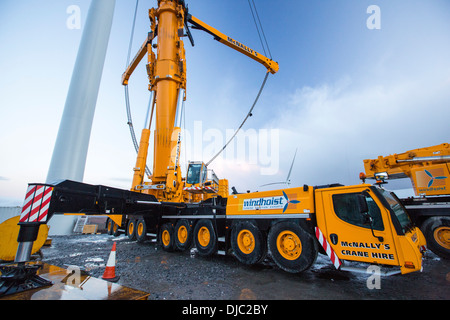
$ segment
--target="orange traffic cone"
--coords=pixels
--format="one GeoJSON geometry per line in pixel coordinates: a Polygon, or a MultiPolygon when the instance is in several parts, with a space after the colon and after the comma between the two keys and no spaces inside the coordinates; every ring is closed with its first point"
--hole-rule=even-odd
{"type": "Polygon", "coordinates": [[[112,250],[108,259],[107,263],[102,279],[109,281],[114,282],[118,281],[119,277],[115,275],[116,252],[116,242],[114,242],[112,249],[112,250]]]}

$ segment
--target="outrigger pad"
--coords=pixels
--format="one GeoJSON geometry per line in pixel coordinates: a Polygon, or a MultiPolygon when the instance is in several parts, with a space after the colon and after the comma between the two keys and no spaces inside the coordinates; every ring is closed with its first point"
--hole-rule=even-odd
{"type": "Polygon", "coordinates": [[[39,269],[43,266],[40,264],[28,265],[24,263],[20,263],[16,264],[4,264],[0,265],[0,270],[1,274],[0,279],[0,297],[3,296],[17,293],[33,289],[49,286],[53,284],[52,282],[42,278],[36,274],[39,269]]]}

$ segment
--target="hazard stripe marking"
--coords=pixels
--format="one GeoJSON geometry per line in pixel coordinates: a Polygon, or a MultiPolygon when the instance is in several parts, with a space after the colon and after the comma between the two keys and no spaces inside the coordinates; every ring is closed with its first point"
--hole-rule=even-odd
{"type": "Polygon", "coordinates": [[[52,193],[53,191],[53,187],[46,186],[40,185],[32,185],[28,187],[22,211],[19,221],[23,223],[24,222],[46,222],[52,193]]]}
{"type": "Polygon", "coordinates": [[[26,217],[31,209],[31,206],[33,198],[36,188],[36,186],[29,186],[27,190],[27,191],[23,207],[21,214],[20,221],[21,223],[25,216],[26,217]]]}
{"type": "Polygon", "coordinates": [[[317,226],[316,229],[315,235],[319,242],[322,246],[332,262],[336,269],[339,269],[341,265],[341,261],[340,260],[335,253],[321,231],[317,226]]]}

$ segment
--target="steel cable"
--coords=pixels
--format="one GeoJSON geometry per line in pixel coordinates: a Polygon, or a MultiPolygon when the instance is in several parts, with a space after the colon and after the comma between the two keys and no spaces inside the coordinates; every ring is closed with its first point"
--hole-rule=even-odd
{"type": "MultiPolygon", "coordinates": [[[[125,93],[125,98],[127,117],[127,124],[128,124],[132,140],[132,141],[137,154],[139,151],[139,145],[137,141],[136,136],[134,129],[132,120],[130,103],[128,85],[124,85],[125,93]]],[[[130,61],[132,45],[134,36],[134,32],[136,23],[138,6],[139,4],[139,0],[136,0],[136,4],[135,9],[133,21],[128,50],[127,61],[125,68],[129,67],[128,66],[130,61]]],[[[145,172],[149,177],[152,173],[146,165],[145,172]]]]}
{"type": "Polygon", "coordinates": [[[265,76],[264,80],[254,101],[252,106],[249,111],[247,115],[241,124],[230,139],[228,141],[216,155],[210,160],[206,163],[206,167],[207,166],[213,161],[222,153],[244,125],[247,120],[251,115],[252,117],[252,112],[262,92],[267,80],[269,73],[268,71],[265,76]]]}
{"type": "MultiPolygon", "coordinates": [[[[265,47],[266,47],[269,54],[270,60],[272,57],[266,37],[257,11],[256,6],[253,0],[248,0],[248,1],[252,15],[258,34],[264,53],[267,55],[265,47]],[[265,46],[262,39],[261,33],[265,41],[265,46]],[[259,21],[259,27],[257,26],[259,21]],[[253,8],[252,6],[253,3],[253,8]],[[260,31],[261,28],[261,32],[260,31]]],[[[229,144],[234,138],[243,126],[247,120],[252,114],[252,112],[261,94],[267,80],[269,73],[268,71],[265,76],[264,80],[256,97],[254,102],[247,115],[239,127],[228,141],[222,148],[211,160],[206,163],[206,167],[219,156],[226,148],[229,144]]]]}

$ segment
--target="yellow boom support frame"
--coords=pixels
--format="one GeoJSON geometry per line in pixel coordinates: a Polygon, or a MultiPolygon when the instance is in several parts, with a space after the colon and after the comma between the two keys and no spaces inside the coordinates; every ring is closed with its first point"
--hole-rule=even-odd
{"type": "Polygon", "coordinates": [[[151,28],[147,38],[130,64],[122,75],[122,84],[127,85],[132,74],[146,54],[148,58],[147,71],[149,79],[149,90],[153,91],[154,103],[152,107],[151,119],[155,109],[154,152],[152,182],[144,182],[146,162],[149,143],[151,121],[148,128],[143,128],[141,137],[131,190],[153,194],[160,200],[179,202],[189,201],[190,197],[183,189],[184,183],[179,165],[180,145],[180,128],[175,126],[177,107],[181,99],[185,100],[186,80],[186,62],[184,45],[182,39],[185,35],[186,22],[190,22],[197,28],[212,34],[216,40],[264,65],[271,74],[277,73],[279,67],[277,63],[252,49],[224,34],[188,13],[183,1],[158,0],[158,8],[149,9],[151,28]],[[157,37],[157,44],[152,45],[152,41],[157,37]],[[157,48],[156,56],[153,51],[153,47],[157,48]]]}

